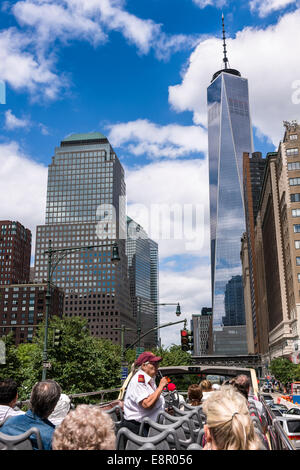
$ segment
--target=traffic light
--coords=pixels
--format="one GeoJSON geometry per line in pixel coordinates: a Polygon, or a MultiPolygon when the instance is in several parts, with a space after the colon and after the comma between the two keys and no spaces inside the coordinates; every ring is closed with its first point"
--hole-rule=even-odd
{"type": "Polygon", "coordinates": [[[185,329],[184,329],[182,330],[181,331],[181,348],[183,351],[187,351],[191,350],[191,352],[194,348],[194,342],[193,335],[193,331],[189,331],[185,329]]]}
{"type": "Polygon", "coordinates": [[[189,335],[189,348],[192,352],[194,348],[194,334],[193,330],[192,330],[189,335]]]}
{"type": "Polygon", "coordinates": [[[185,329],[181,330],[181,349],[184,351],[188,351],[189,349],[189,342],[188,333],[190,333],[186,330],[185,329]]]}
{"type": "Polygon", "coordinates": [[[59,329],[55,329],[54,334],[54,346],[57,347],[61,346],[62,336],[62,331],[59,329]]]}

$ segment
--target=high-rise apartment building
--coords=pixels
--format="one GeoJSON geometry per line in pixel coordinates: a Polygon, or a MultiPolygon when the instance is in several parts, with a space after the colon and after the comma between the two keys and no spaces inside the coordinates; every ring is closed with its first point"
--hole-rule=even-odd
{"type": "Polygon", "coordinates": [[[267,164],[260,199],[255,231],[256,264],[259,277],[257,285],[260,290],[258,297],[258,307],[263,314],[267,314],[268,322],[268,351],[263,351],[265,359],[269,361],[276,357],[287,357],[295,362],[299,362],[300,334],[300,325],[299,321],[300,309],[300,192],[300,126],[295,122],[285,122],[286,131],[283,140],[279,145],[278,151],[267,154],[267,164]]]}
{"type": "MultiPolygon", "coordinates": [[[[46,308],[46,303],[47,283],[34,284],[30,283],[19,283],[21,284],[0,285],[0,336],[13,332],[16,345],[25,342],[31,342],[38,324],[44,320],[46,308]]],[[[63,306],[64,294],[62,290],[51,284],[51,295],[49,309],[49,316],[55,315],[61,317],[63,312],[63,306]]]]}
{"type": "MultiPolygon", "coordinates": [[[[149,330],[158,326],[157,322],[158,286],[158,280],[157,276],[158,268],[157,264],[158,258],[158,246],[154,241],[149,239],[147,234],[142,227],[129,217],[127,217],[127,229],[126,252],[128,260],[128,269],[130,284],[130,292],[134,316],[136,318],[137,328],[141,328],[141,334],[145,334],[149,330]]],[[[141,344],[146,349],[150,349],[158,345],[156,331],[148,334],[141,340],[141,344]]]]}
{"type": "Polygon", "coordinates": [[[262,326],[265,320],[258,318],[256,306],[258,302],[257,295],[258,290],[257,283],[257,278],[255,258],[255,226],[259,205],[260,194],[263,182],[266,163],[266,159],[262,158],[261,152],[254,152],[251,157],[248,152],[243,154],[243,171],[244,191],[245,213],[246,230],[245,234],[248,240],[242,239],[242,253],[244,253],[243,266],[247,263],[248,267],[243,272],[243,276],[248,277],[248,282],[244,278],[245,303],[248,344],[249,351],[259,353],[263,351],[263,337],[266,333],[262,326]],[[249,340],[251,344],[253,339],[253,344],[250,348],[249,340]],[[248,249],[246,255],[244,248],[248,249]],[[246,291],[249,286],[249,291],[246,291]]]}
{"type": "Polygon", "coordinates": [[[238,302],[234,308],[234,299],[243,295],[236,292],[239,287],[242,291],[242,283],[236,284],[236,289],[231,291],[234,298],[229,298],[228,284],[238,276],[242,276],[242,268],[240,258],[240,241],[245,228],[243,193],[243,152],[252,152],[252,131],[249,104],[248,81],[242,77],[239,71],[229,68],[226,50],[224,23],[223,24],[224,54],[224,68],[214,74],[212,81],[207,91],[208,113],[209,182],[210,188],[210,223],[211,245],[211,271],[213,318],[213,330],[218,333],[213,337],[221,344],[213,344],[214,352],[222,353],[222,348],[228,352],[227,336],[226,329],[232,330],[238,326],[237,334],[232,336],[232,350],[241,354],[247,352],[245,323],[230,325],[224,325],[222,320],[226,315],[226,305],[231,305],[235,312],[231,312],[233,318],[245,319],[244,312],[236,310],[244,307],[238,302]],[[225,342],[221,339],[224,332],[225,342]],[[234,346],[235,337],[237,342],[234,346]]]}
{"type": "Polygon", "coordinates": [[[43,254],[48,247],[48,240],[51,239],[53,248],[69,248],[78,246],[101,245],[100,247],[71,253],[65,256],[57,265],[53,275],[53,282],[65,291],[64,316],[81,316],[87,318],[90,332],[96,336],[110,339],[116,343],[120,343],[120,331],[114,329],[124,325],[133,331],[126,331],[124,344],[131,344],[135,338],[135,325],[129,291],[129,282],[125,249],[126,229],[125,200],[126,190],[123,167],[105,136],[100,133],[74,134],[63,140],[57,148],[49,166],[45,225],[37,227],[37,235],[35,259],[35,280],[47,279],[47,257],[43,254]],[[121,261],[117,265],[111,264],[112,248],[111,244],[117,241],[121,261]]]}
{"type": "Polygon", "coordinates": [[[0,221],[0,284],[7,285],[17,283],[29,282],[30,270],[31,246],[31,231],[25,228],[21,223],[13,221],[3,220],[5,221],[0,221]]]}

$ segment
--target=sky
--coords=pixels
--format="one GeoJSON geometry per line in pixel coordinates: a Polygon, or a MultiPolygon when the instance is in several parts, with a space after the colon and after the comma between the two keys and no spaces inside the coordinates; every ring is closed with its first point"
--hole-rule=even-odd
{"type": "MultiPolygon", "coordinates": [[[[160,260],[159,286],[160,302],[181,304],[182,319],[201,312],[202,307],[211,306],[206,91],[214,73],[222,68],[222,12],[225,18],[229,64],[248,79],[255,150],[265,153],[276,149],[284,134],[283,121],[298,120],[300,112],[300,1],[291,0],[19,0],[0,2],[0,92],[5,87],[5,103],[0,104],[0,219],[17,220],[32,230],[34,243],[36,225],[44,223],[47,179],[47,169],[56,148],[63,138],[73,133],[100,132],[107,136],[125,169],[128,215],[141,224],[158,243],[160,260]],[[165,226],[157,216],[157,209],[164,215],[165,226]]],[[[161,339],[164,346],[181,343],[179,331],[182,325],[161,329],[161,339]]],[[[178,320],[173,306],[160,307],[161,324],[178,320]]]]}

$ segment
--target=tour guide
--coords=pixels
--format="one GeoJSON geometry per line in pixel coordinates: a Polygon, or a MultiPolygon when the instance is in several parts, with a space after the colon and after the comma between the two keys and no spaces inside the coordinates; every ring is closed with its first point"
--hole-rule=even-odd
{"type": "Polygon", "coordinates": [[[162,359],[161,357],[157,357],[151,351],[145,351],[139,356],[135,362],[135,369],[137,368],[136,372],[129,384],[126,393],[124,401],[124,419],[122,423],[122,426],[126,427],[136,434],[138,434],[141,422],[144,417],[148,417],[155,421],[160,411],[164,410],[165,402],[161,394],[168,381],[166,377],[163,377],[157,387],[155,383],[155,378],[159,363],[162,359]]]}

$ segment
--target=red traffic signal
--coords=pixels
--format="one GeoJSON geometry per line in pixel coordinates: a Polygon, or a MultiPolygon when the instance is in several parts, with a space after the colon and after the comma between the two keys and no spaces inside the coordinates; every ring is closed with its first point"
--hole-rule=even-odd
{"type": "Polygon", "coordinates": [[[188,351],[189,349],[189,344],[188,331],[184,329],[185,330],[181,330],[181,349],[184,351],[188,351]]]}

